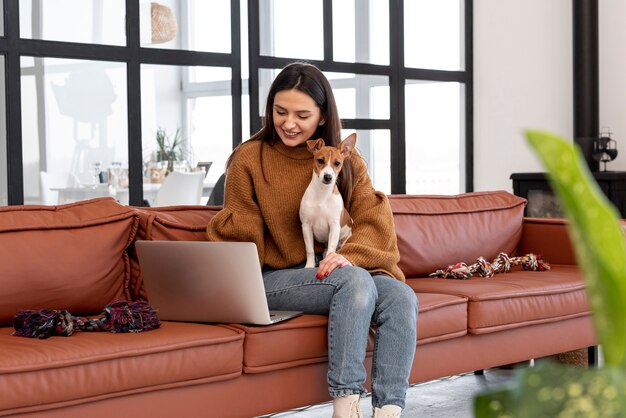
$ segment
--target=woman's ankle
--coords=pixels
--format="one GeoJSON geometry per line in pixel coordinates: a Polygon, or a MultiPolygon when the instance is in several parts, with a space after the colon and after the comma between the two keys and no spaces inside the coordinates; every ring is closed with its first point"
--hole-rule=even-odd
{"type": "Polygon", "coordinates": [[[360,407],[360,394],[347,395],[349,396],[335,397],[333,399],[333,418],[362,418],[360,407]]]}
{"type": "Polygon", "coordinates": [[[402,408],[396,405],[389,404],[383,406],[379,408],[374,408],[373,418],[399,418],[402,412],[402,408]]]}

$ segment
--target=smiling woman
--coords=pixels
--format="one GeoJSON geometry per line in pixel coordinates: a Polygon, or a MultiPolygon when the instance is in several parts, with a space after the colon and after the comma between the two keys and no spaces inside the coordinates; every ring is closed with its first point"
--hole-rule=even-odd
{"type": "MultiPolygon", "coordinates": [[[[364,160],[356,153],[343,160],[343,168],[336,174],[337,188],[343,200],[335,200],[339,217],[343,208],[354,221],[350,238],[329,236],[347,240],[335,252],[332,244],[324,253],[320,245],[314,246],[312,234],[317,234],[319,222],[328,208],[307,213],[302,222],[300,216],[303,198],[315,202],[320,196],[308,194],[309,183],[315,188],[320,184],[311,182],[312,156],[304,141],[320,138],[327,146],[336,147],[340,144],[341,124],[330,83],[315,65],[296,62],[285,66],[272,83],[268,94],[262,128],[248,141],[236,148],[229,160],[226,173],[226,198],[222,210],[209,221],[206,234],[209,241],[250,241],[255,243],[263,270],[266,295],[271,309],[303,311],[307,313],[328,315],[329,361],[327,380],[335,417],[361,416],[357,403],[365,391],[366,370],[364,363],[370,323],[375,322],[377,326],[372,382],[374,418],[397,418],[404,406],[409,374],[415,350],[417,299],[398,266],[399,253],[390,204],[385,195],[374,190],[364,160]]],[[[342,150],[354,147],[355,136],[342,143],[342,150]]],[[[329,215],[332,225],[341,221],[329,215]]]]}
{"type": "Polygon", "coordinates": [[[311,97],[304,93],[295,89],[290,90],[285,90],[277,93],[274,99],[273,122],[276,128],[277,133],[284,144],[288,146],[297,146],[312,138],[319,126],[323,125],[324,119],[322,118],[320,109],[311,97]]]}

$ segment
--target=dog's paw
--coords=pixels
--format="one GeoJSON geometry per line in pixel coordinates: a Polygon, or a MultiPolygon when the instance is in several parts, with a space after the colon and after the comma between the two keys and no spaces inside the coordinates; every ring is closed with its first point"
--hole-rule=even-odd
{"type": "Polygon", "coordinates": [[[315,268],[315,263],[313,262],[307,262],[304,268],[315,268]]]}

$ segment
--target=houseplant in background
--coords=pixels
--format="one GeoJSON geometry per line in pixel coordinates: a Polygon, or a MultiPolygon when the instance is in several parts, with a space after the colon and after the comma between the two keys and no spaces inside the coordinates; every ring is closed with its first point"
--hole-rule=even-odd
{"type": "Polygon", "coordinates": [[[536,367],[524,370],[519,373],[513,386],[480,395],[475,400],[475,417],[626,417],[626,244],[623,230],[616,210],[595,183],[578,149],[560,137],[546,132],[530,131],[525,135],[547,170],[552,187],[560,200],[569,223],[569,230],[579,264],[587,286],[598,341],[602,347],[605,361],[605,366],[596,370],[551,363],[543,363],[536,367]]]}
{"type": "Polygon", "coordinates": [[[174,169],[174,161],[184,161],[184,156],[183,143],[181,137],[181,129],[178,127],[172,138],[163,127],[158,127],[156,133],[156,140],[158,147],[156,156],[158,161],[163,161],[167,162],[166,174],[172,172],[174,169]]]}

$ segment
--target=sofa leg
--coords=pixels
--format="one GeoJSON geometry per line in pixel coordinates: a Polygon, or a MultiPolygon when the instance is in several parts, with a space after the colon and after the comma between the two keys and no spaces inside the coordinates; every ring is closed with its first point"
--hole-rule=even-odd
{"type": "Polygon", "coordinates": [[[479,369],[481,370],[476,370],[474,371],[474,375],[475,375],[479,376],[484,375],[484,369],[479,369]]]}
{"type": "Polygon", "coordinates": [[[598,361],[598,357],[599,353],[598,350],[598,346],[590,346],[592,347],[588,347],[588,367],[591,368],[596,368],[599,366],[598,361]]]}

